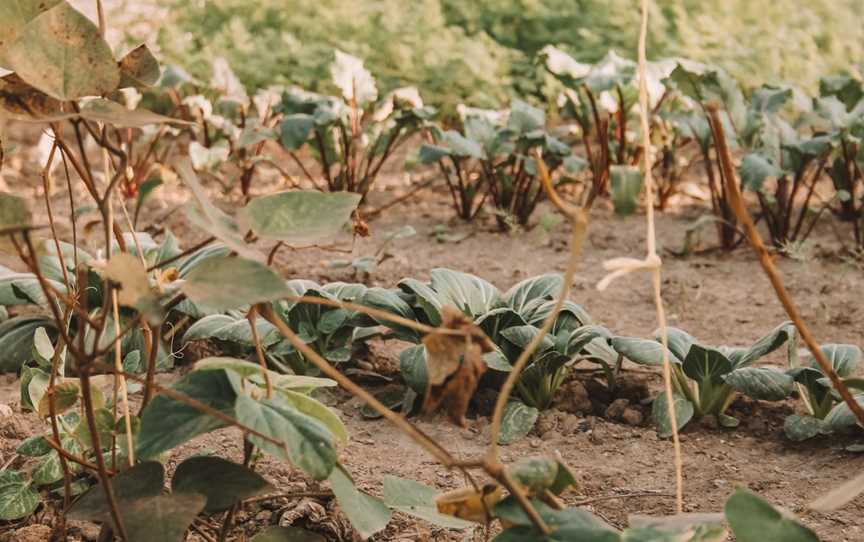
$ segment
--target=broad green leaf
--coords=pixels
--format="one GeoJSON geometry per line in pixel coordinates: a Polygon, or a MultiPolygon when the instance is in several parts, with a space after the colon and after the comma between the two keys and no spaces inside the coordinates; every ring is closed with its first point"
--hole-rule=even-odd
{"type": "Polygon", "coordinates": [[[744,489],[739,488],[727,501],[725,507],[725,515],[738,542],[818,542],[819,539],[815,533],[792,518],[786,516],[760,497],[744,489]]]}
{"type": "Polygon", "coordinates": [[[411,278],[405,278],[398,283],[398,287],[406,293],[413,296],[412,304],[420,309],[425,318],[425,323],[434,326],[438,326],[442,323],[441,312],[442,304],[436,292],[427,284],[411,278]]]}
{"type": "MultiPolygon", "coordinates": [[[[32,358],[34,346],[34,335],[37,329],[46,328],[54,332],[55,328],[52,320],[46,317],[36,316],[16,316],[0,323],[0,350],[3,354],[0,358],[0,373],[15,373],[22,370],[22,366],[32,358]]],[[[37,403],[32,406],[33,410],[38,404],[38,397],[37,403]]],[[[24,406],[31,407],[28,403],[23,403],[24,406]]]]}
{"type": "Polygon", "coordinates": [[[547,457],[527,457],[519,460],[510,466],[508,470],[513,479],[518,482],[531,494],[540,494],[554,485],[558,476],[559,464],[555,459],[547,457]]]}
{"type": "MultiPolygon", "coordinates": [[[[185,207],[186,215],[191,224],[217,238],[240,256],[254,261],[265,261],[264,256],[249,246],[244,239],[245,232],[241,230],[236,220],[224,213],[211,202],[205,190],[200,183],[193,169],[189,160],[180,160],[174,166],[185,185],[192,191],[195,201],[187,203],[185,207]]],[[[186,276],[182,272],[180,276],[186,276]]]]}
{"type": "MultiPolygon", "coordinates": [[[[33,483],[40,486],[53,484],[63,479],[63,470],[61,460],[59,455],[53,448],[49,453],[42,457],[39,463],[30,475],[33,483]]],[[[64,449],[75,456],[81,456],[83,452],[81,445],[78,440],[73,437],[61,434],[61,442],[64,449]]],[[[71,462],[67,462],[70,472],[74,474],[81,471],[81,466],[71,462]]]]}
{"type": "MultiPolygon", "coordinates": [[[[836,373],[842,378],[852,375],[861,360],[862,354],[861,348],[856,345],[846,344],[825,344],[820,346],[820,349],[828,360],[836,373]]],[[[818,363],[811,357],[810,365],[815,368],[819,369],[818,363]]]]}
{"type": "Polygon", "coordinates": [[[101,96],[116,89],[120,81],[120,71],[108,45],[101,36],[97,27],[86,17],[65,2],[61,2],[30,20],[12,41],[8,42],[2,50],[5,67],[11,70],[32,86],[59,100],[72,100],[86,96],[101,96]]]}
{"type": "Polygon", "coordinates": [[[326,193],[315,191],[289,191],[252,199],[243,210],[241,216],[243,221],[262,239],[281,241],[288,243],[303,243],[312,244],[330,239],[340,233],[344,226],[348,223],[360,200],[360,195],[346,192],[326,193]]]}
{"type": "MultiPolygon", "coordinates": [[[[250,324],[246,318],[230,316],[223,314],[214,314],[203,318],[194,323],[183,336],[183,343],[205,339],[216,339],[251,347],[254,346],[254,342],[250,324]]],[[[257,318],[255,323],[257,332],[262,345],[265,349],[280,341],[282,337],[272,324],[262,318],[257,318]]]]}
{"type": "MultiPolygon", "coordinates": [[[[157,496],[163,491],[164,475],[164,469],[161,463],[154,461],[146,461],[121,472],[111,479],[112,486],[115,498],[119,504],[144,498],[157,496]]],[[[110,516],[110,507],[105,497],[104,488],[98,483],[74,502],[68,511],[69,519],[92,521],[106,521],[110,516]]]]}
{"type": "Polygon", "coordinates": [[[0,4],[0,57],[2,57],[2,49],[7,45],[13,42],[20,33],[31,21],[44,12],[63,2],[63,0],[6,0],[0,4]]]}
{"type": "MultiPolygon", "coordinates": [[[[411,308],[396,292],[382,288],[369,288],[358,302],[365,306],[389,312],[406,319],[415,320],[414,312],[411,308]]],[[[375,317],[374,320],[392,329],[397,338],[410,342],[416,343],[420,342],[420,334],[414,329],[380,318],[375,317]]]]}
{"type": "Polygon", "coordinates": [[[281,142],[284,147],[290,150],[297,150],[301,148],[309,138],[315,125],[314,116],[302,113],[288,115],[283,119],[280,127],[281,131],[281,142]]]}
{"type": "Polygon", "coordinates": [[[148,87],[156,84],[160,78],[161,72],[158,61],[147,46],[146,44],[142,44],[128,53],[120,60],[119,65],[121,73],[121,78],[120,87],[148,87]]]}
{"type": "Polygon", "coordinates": [[[5,470],[0,473],[0,520],[7,521],[17,520],[26,517],[35,511],[39,503],[39,495],[32,487],[23,474],[10,470],[5,470]]]}
{"type": "MultiPolygon", "coordinates": [[[[845,402],[842,402],[833,407],[824,420],[828,427],[833,430],[843,430],[857,425],[857,419],[854,414],[845,402]]],[[[864,407],[864,394],[857,394],[853,396],[858,404],[864,407]]]]}
{"type": "Polygon", "coordinates": [[[642,175],[638,167],[634,166],[626,166],[614,165],[610,167],[610,183],[611,193],[615,211],[618,214],[624,216],[629,215],[636,211],[638,206],[639,198],[642,188],[642,175]]]}
{"type": "MultiPolygon", "coordinates": [[[[73,382],[64,382],[55,384],[53,392],[54,410],[55,414],[62,414],[74,405],[77,401],[80,390],[78,385],[73,382]]],[[[44,418],[50,416],[51,411],[50,402],[52,395],[50,390],[42,396],[37,406],[37,413],[44,418]]]]}
{"type": "MultiPolygon", "coordinates": [[[[665,438],[672,436],[672,424],[669,416],[667,398],[666,393],[662,392],[654,399],[652,406],[652,416],[657,427],[658,437],[665,438]]],[[[676,421],[678,430],[684,427],[692,418],[694,414],[694,405],[680,394],[673,392],[673,402],[676,421]]]]}
{"type": "Polygon", "coordinates": [[[449,149],[449,154],[459,157],[468,157],[480,159],[485,158],[485,154],[481,145],[477,142],[462,135],[456,131],[449,130],[443,133],[442,143],[449,149]]]}
{"type": "Polygon", "coordinates": [[[418,152],[418,161],[423,164],[430,164],[436,162],[444,157],[449,156],[451,153],[450,149],[438,145],[422,144],[418,152]]]}
{"type": "MultiPolygon", "coordinates": [[[[539,329],[531,325],[522,325],[507,328],[501,331],[501,335],[508,341],[519,349],[522,350],[526,349],[529,343],[540,333],[539,329]]],[[[536,352],[539,353],[554,347],[554,340],[547,334],[541,340],[536,352]]]]}
{"type": "MultiPolygon", "coordinates": [[[[156,457],[160,454],[199,435],[225,426],[226,422],[203,412],[189,405],[164,394],[159,394],[144,409],[141,419],[141,429],[137,444],[137,455],[144,459],[156,457]]],[[[236,394],[225,371],[193,371],[180,379],[172,386],[172,390],[204,404],[218,412],[233,417],[236,394]]]]}
{"type": "Polygon", "coordinates": [[[191,300],[200,306],[214,312],[239,308],[259,303],[272,301],[292,294],[285,283],[272,269],[261,263],[240,258],[222,257],[214,257],[203,261],[187,275],[181,289],[191,300]]]}
{"type": "Polygon", "coordinates": [[[41,435],[35,435],[24,440],[16,449],[16,453],[32,457],[38,457],[50,453],[53,449],[47,441],[45,437],[41,435]]]}
{"type": "Polygon", "coordinates": [[[756,192],[762,192],[766,179],[778,179],[785,175],[783,171],[772,163],[769,158],[757,152],[752,152],[744,156],[738,169],[743,188],[756,192]]]}
{"type": "Polygon", "coordinates": [[[510,114],[508,118],[507,127],[511,130],[520,135],[524,134],[545,128],[545,113],[541,109],[534,107],[519,99],[514,99],[511,103],[510,114]]]}
{"type": "Polygon", "coordinates": [[[714,349],[702,347],[701,345],[693,344],[690,349],[686,357],[682,366],[684,373],[690,378],[696,381],[702,385],[718,385],[723,383],[723,376],[729,373],[732,369],[732,363],[719,351],[714,349]]]}
{"type": "Polygon", "coordinates": [[[784,421],[783,429],[786,437],[795,442],[799,442],[807,440],[828,431],[828,429],[824,421],[811,416],[801,415],[789,415],[784,421]]]}
{"type": "Polygon", "coordinates": [[[360,490],[356,487],[350,475],[341,464],[337,464],[328,478],[339,505],[363,540],[384,529],[389,522],[391,517],[390,511],[383,501],[360,490]]]}
{"type": "Polygon", "coordinates": [[[753,91],[751,98],[751,109],[764,113],[775,113],[781,109],[786,102],[792,98],[793,93],[791,88],[768,85],[763,85],[753,91]]]}
{"type": "Polygon", "coordinates": [[[327,542],[325,537],[316,533],[296,527],[290,527],[272,526],[259,533],[252,538],[250,542],[327,542]]]}
{"type": "MultiPolygon", "coordinates": [[[[696,339],[686,332],[680,329],[672,327],[667,327],[666,331],[668,338],[668,347],[678,360],[683,363],[692,345],[696,343],[696,339]]],[[[661,334],[662,330],[657,330],[654,334],[655,339],[662,344],[661,334]]]]}
{"type": "Polygon", "coordinates": [[[325,426],[340,443],[347,443],[349,439],[349,435],[346,427],[338,415],[331,409],[322,403],[307,395],[286,389],[279,389],[280,396],[300,412],[309,416],[315,419],[325,426]]]}
{"type": "Polygon", "coordinates": [[[187,459],[178,466],[173,477],[171,487],[173,493],[196,493],[206,496],[205,513],[212,513],[228,509],[235,503],[267,492],[275,488],[254,471],[242,465],[214,456],[200,456],[187,459]]]}
{"type": "Polygon", "coordinates": [[[512,287],[504,294],[503,298],[506,303],[519,314],[523,314],[524,310],[530,301],[537,299],[553,299],[557,297],[563,288],[563,277],[559,274],[551,273],[529,278],[522,281],[512,287]]]}
{"type": "Polygon", "coordinates": [[[771,367],[743,367],[727,374],[724,379],[725,383],[740,392],[754,399],[772,401],[780,401],[791,395],[794,389],[794,380],[790,375],[778,369],[771,367]]]}
{"type": "Polygon", "coordinates": [[[425,345],[412,345],[400,353],[400,372],[407,385],[420,395],[424,394],[428,385],[427,365],[425,345]]]}
{"type": "MultiPolygon", "coordinates": [[[[663,345],[657,341],[632,337],[615,336],[611,338],[610,345],[615,351],[632,361],[639,364],[653,366],[662,366],[663,362],[663,345]]],[[[678,363],[677,359],[671,351],[667,351],[670,363],[678,363]]]]}
{"type": "Polygon", "coordinates": [[[747,366],[762,357],[774,351],[795,338],[795,326],[790,322],[784,322],[776,327],[766,335],[757,341],[741,355],[734,356],[731,360],[736,368],[747,366]]]}
{"type": "Polygon", "coordinates": [[[539,415],[538,409],[526,405],[520,401],[515,400],[507,403],[504,409],[501,425],[500,434],[498,439],[500,444],[507,444],[525,437],[533,428],[539,415]]]}
{"type": "Polygon", "coordinates": [[[474,523],[451,516],[440,513],[435,502],[438,493],[435,489],[415,481],[400,478],[390,475],[385,475],[383,484],[384,502],[390,508],[424,520],[444,528],[462,529],[472,527],[474,523]]]}
{"type": "Polygon", "coordinates": [[[123,105],[107,99],[97,98],[82,103],[79,114],[81,118],[114,126],[120,128],[142,128],[146,126],[158,124],[177,124],[190,125],[190,122],[160,115],[144,109],[129,110],[123,105]]]}
{"type": "Polygon", "coordinates": [[[493,285],[478,277],[465,273],[442,268],[436,268],[431,271],[431,288],[437,293],[442,305],[452,305],[468,316],[475,319],[501,304],[500,293],[493,285]]]}
{"type": "Polygon", "coordinates": [[[193,520],[203,509],[207,499],[204,495],[188,493],[186,494],[175,494],[161,495],[123,502],[120,506],[121,517],[128,536],[128,542],[152,542],[156,540],[167,542],[183,542],[186,532],[193,520]]]}
{"type": "Polygon", "coordinates": [[[333,446],[333,436],[325,426],[315,419],[302,413],[282,398],[256,400],[242,394],[237,398],[235,408],[238,422],[281,443],[281,446],[251,433],[248,437],[249,441],[271,455],[288,461],[300,468],[317,480],[323,480],[329,476],[337,461],[336,452],[333,446]]]}

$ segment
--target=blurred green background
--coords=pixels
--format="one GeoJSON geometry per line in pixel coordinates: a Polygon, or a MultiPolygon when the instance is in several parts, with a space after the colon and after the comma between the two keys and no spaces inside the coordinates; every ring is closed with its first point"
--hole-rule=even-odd
{"type": "MultiPolygon", "coordinates": [[[[446,107],[462,102],[475,106],[496,107],[515,95],[544,101],[554,89],[553,83],[535,63],[535,53],[548,44],[558,45],[583,62],[597,61],[611,48],[630,58],[635,53],[639,16],[639,0],[157,0],[168,10],[169,20],[160,25],[158,39],[164,61],[180,64],[199,78],[209,79],[210,61],[216,56],[225,56],[244,84],[251,88],[280,84],[297,84],[311,90],[325,90],[330,81],[327,70],[335,47],[364,59],[384,91],[403,85],[417,85],[427,102],[446,107]]],[[[782,81],[813,89],[821,75],[836,72],[860,74],[864,63],[864,0],[655,0],[652,5],[649,57],[681,56],[721,65],[746,84],[782,81]]]]}

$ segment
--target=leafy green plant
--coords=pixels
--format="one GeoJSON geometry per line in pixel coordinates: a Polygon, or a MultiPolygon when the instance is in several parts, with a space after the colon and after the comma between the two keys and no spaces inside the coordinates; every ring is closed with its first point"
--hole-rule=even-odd
{"type": "MultiPolygon", "coordinates": [[[[503,293],[481,278],[465,273],[440,268],[431,270],[429,284],[408,278],[400,281],[397,291],[370,289],[362,299],[362,303],[434,326],[442,323],[444,306],[454,307],[475,323],[495,345],[492,351],[483,356],[489,368],[502,373],[509,372],[513,364],[534,336],[554,306],[554,298],[562,289],[561,275],[549,274],[526,279],[503,293]]],[[[533,354],[516,385],[527,416],[520,415],[522,408],[514,404],[507,419],[524,421],[528,428],[519,430],[524,434],[534,425],[537,410],[548,408],[556,391],[564,381],[569,363],[575,360],[587,341],[571,340],[575,330],[592,321],[583,307],[567,300],[550,333],[533,354]]],[[[418,344],[405,350],[400,356],[400,369],[410,392],[408,397],[423,396],[428,391],[427,368],[428,359],[425,345],[418,344]]],[[[396,338],[420,344],[420,335],[400,325],[379,321],[390,328],[396,338]]],[[[410,412],[413,402],[406,401],[400,405],[405,412],[410,412]]]]}
{"type": "MultiPolygon", "coordinates": [[[[359,59],[337,50],[335,60],[330,69],[334,83],[342,93],[339,97],[308,92],[296,88],[286,91],[275,110],[283,115],[280,127],[280,142],[290,154],[308,145],[312,155],[320,166],[327,190],[356,192],[365,196],[372,187],[383,166],[396,150],[415,134],[424,130],[427,122],[435,115],[435,108],[425,107],[416,89],[410,88],[397,89],[378,102],[378,88],[372,76],[359,59]]],[[[309,180],[319,187],[318,182],[309,174],[309,180]]]]}
{"type": "Polygon", "coordinates": [[[570,148],[546,129],[546,119],[544,111],[514,98],[507,117],[488,111],[465,109],[462,132],[437,128],[432,131],[432,143],[424,145],[419,149],[419,162],[426,164],[437,163],[447,182],[454,209],[459,217],[465,220],[472,220],[482,208],[488,197],[493,202],[499,225],[506,229],[514,225],[527,226],[531,216],[544,194],[531,152],[538,151],[551,173],[562,166],[567,170],[580,167],[578,160],[574,162],[570,148]]]}
{"type": "Polygon", "coordinates": [[[836,191],[837,206],[834,211],[842,219],[852,223],[854,245],[859,251],[864,245],[864,173],[864,147],[860,142],[864,132],[864,86],[861,81],[848,76],[838,75],[821,78],[820,83],[820,97],[814,100],[814,110],[822,121],[817,127],[822,129],[834,148],[829,158],[831,162],[828,172],[836,191]]]}
{"type": "MultiPolygon", "coordinates": [[[[847,405],[843,402],[818,364],[809,354],[803,359],[799,360],[797,354],[790,357],[790,369],[788,373],[795,381],[807,410],[807,415],[793,414],[786,418],[784,425],[784,431],[788,438],[795,441],[803,441],[818,435],[844,430],[856,424],[847,405]]],[[[861,349],[855,345],[843,344],[827,344],[820,347],[834,370],[847,386],[857,390],[856,400],[864,403],[864,382],[852,376],[862,357],[861,349]]]]}
{"type": "MultiPolygon", "coordinates": [[[[739,421],[725,413],[738,392],[756,399],[774,401],[788,397],[793,389],[793,378],[778,368],[767,366],[752,366],[757,360],[785,345],[794,349],[795,333],[792,323],[783,323],[749,347],[710,347],[702,345],[692,336],[678,328],[668,328],[668,353],[672,367],[675,408],[678,428],[683,428],[693,417],[715,416],[719,424],[725,427],[736,427],[739,421]]],[[[619,336],[612,336],[607,339],[613,349],[632,361],[644,365],[657,366],[662,364],[663,347],[658,338],[654,340],[619,336]]],[[[653,402],[653,417],[661,435],[671,435],[671,425],[668,418],[665,394],[660,393],[653,402]]]]}

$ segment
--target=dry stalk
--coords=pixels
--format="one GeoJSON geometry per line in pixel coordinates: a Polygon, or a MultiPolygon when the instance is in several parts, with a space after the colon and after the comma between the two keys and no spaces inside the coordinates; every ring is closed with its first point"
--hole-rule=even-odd
{"type": "Polygon", "coordinates": [[[759,259],[760,264],[772,285],[779,300],[820,367],[856,418],[859,424],[864,426],[864,410],[852,395],[822,351],[813,334],[802,318],[800,311],[786,289],[776,266],[759,234],[751,217],[744,203],[731,153],[727,143],[717,107],[710,103],[707,108],[715,145],[721,167],[724,171],[730,203],[739,221],[743,224],[749,243],[759,259]]]}

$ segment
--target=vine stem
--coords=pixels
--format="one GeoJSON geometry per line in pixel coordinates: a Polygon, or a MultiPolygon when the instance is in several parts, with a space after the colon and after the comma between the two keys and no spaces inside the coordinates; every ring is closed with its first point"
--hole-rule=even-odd
{"type": "Polygon", "coordinates": [[[779,272],[756,228],[752,218],[746,208],[740,190],[736,172],[716,105],[710,104],[707,107],[714,140],[721,167],[724,171],[731,205],[739,221],[743,224],[749,243],[759,259],[760,264],[772,285],[779,300],[820,367],[856,418],[859,424],[864,426],[864,410],[852,395],[822,351],[813,334],[802,318],[800,311],[786,289],[779,272]]]}
{"type": "Polygon", "coordinates": [[[657,265],[651,271],[654,302],[661,335],[664,389],[667,405],[667,414],[670,423],[672,434],[676,490],[676,509],[679,514],[683,512],[684,497],[683,470],[683,459],[678,431],[677,415],[675,409],[670,359],[669,358],[667,320],[662,296],[661,279],[662,264],[656,250],[656,231],[654,217],[654,204],[653,153],[650,136],[650,128],[648,116],[649,106],[647,83],[647,60],[648,0],[641,0],[641,24],[638,51],[639,95],[640,108],[639,112],[643,143],[643,164],[646,190],[647,254],[646,261],[656,261],[657,265]]]}

